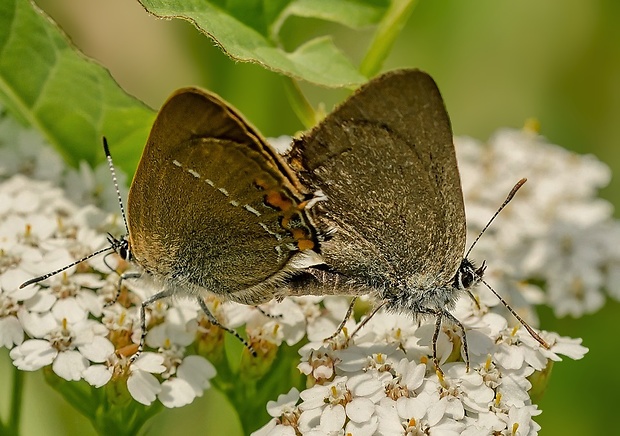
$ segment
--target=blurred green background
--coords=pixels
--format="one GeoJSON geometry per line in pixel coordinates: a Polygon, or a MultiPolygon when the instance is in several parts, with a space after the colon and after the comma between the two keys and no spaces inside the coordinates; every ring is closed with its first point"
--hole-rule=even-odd
{"type": "MultiPolygon", "coordinates": [[[[542,132],[550,141],[581,153],[592,153],[611,167],[615,176],[602,195],[618,206],[620,197],[620,128],[620,2],[609,0],[436,1],[421,0],[383,68],[418,67],[430,73],[438,83],[452,119],[455,134],[485,139],[499,126],[521,127],[526,119],[534,116],[541,122],[542,132]]],[[[255,65],[235,63],[222,54],[216,46],[187,22],[158,20],[148,15],[137,2],[129,0],[37,0],[37,4],[52,16],[82,50],[108,68],[122,87],[156,109],[174,89],[194,84],[212,90],[235,106],[267,136],[290,134],[302,129],[287,101],[280,77],[255,65]]],[[[555,365],[547,393],[539,403],[543,412],[537,419],[543,428],[541,435],[608,434],[616,408],[612,397],[620,388],[620,380],[613,355],[620,357],[613,331],[620,308],[620,304],[610,301],[602,311],[577,319],[555,319],[549,309],[540,309],[542,327],[569,336],[582,338],[591,351],[579,362],[567,360],[555,365]]],[[[23,435],[94,435],[89,422],[79,416],[43,382],[40,374],[27,374],[23,423],[23,435]]],[[[147,425],[148,435],[184,434],[237,435],[241,431],[223,397],[211,391],[187,408],[165,411],[147,425]]],[[[290,19],[283,28],[284,39],[293,43],[307,40],[310,35],[335,34],[336,43],[359,62],[372,32],[354,31],[317,20],[290,19]]],[[[328,110],[346,95],[345,90],[332,90],[303,85],[304,92],[315,106],[323,102],[328,110]]],[[[8,359],[2,352],[0,372],[6,374],[8,359]]]]}

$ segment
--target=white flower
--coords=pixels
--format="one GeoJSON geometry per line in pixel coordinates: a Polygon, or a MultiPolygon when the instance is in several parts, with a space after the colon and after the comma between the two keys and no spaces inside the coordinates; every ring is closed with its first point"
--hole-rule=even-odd
{"type": "Polygon", "coordinates": [[[164,381],[161,386],[161,391],[158,395],[160,402],[167,407],[180,407],[190,403],[197,397],[202,396],[203,391],[210,388],[210,384],[209,380],[217,374],[212,364],[201,356],[190,356],[184,358],[176,370],[176,377],[164,381]]]}
{"type": "Polygon", "coordinates": [[[10,349],[15,345],[21,344],[24,336],[22,327],[19,321],[15,316],[11,315],[6,315],[1,317],[0,318],[0,346],[10,349]]]}
{"type": "Polygon", "coordinates": [[[174,306],[167,309],[164,313],[164,321],[156,325],[149,330],[146,337],[146,344],[151,347],[164,349],[169,348],[173,345],[183,346],[184,347],[189,345],[194,341],[196,330],[196,311],[178,306],[174,306]]]}
{"type": "Polygon", "coordinates": [[[17,317],[20,310],[20,303],[31,298],[35,295],[37,290],[35,287],[19,289],[19,285],[29,277],[25,272],[18,269],[14,269],[4,272],[0,277],[0,345],[10,349],[14,345],[18,345],[22,343],[24,338],[24,333],[22,325],[17,317]]]}
{"type": "Polygon", "coordinates": [[[338,360],[335,356],[336,354],[329,346],[321,346],[315,343],[310,343],[300,349],[300,353],[302,356],[302,360],[298,367],[299,370],[304,374],[321,383],[326,380],[330,380],[334,374],[334,368],[335,364],[338,360]]]}
{"type": "Polygon", "coordinates": [[[270,415],[275,418],[279,418],[283,415],[293,413],[295,404],[299,401],[299,392],[297,388],[292,388],[288,393],[279,395],[276,401],[269,401],[267,404],[267,410],[270,415]]]}
{"type": "Polygon", "coordinates": [[[163,365],[163,356],[153,353],[146,352],[141,354],[137,360],[130,366],[130,374],[127,380],[127,387],[132,397],[141,404],[148,405],[155,401],[156,397],[162,390],[160,383],[153,373],[162,373],[167,369],[163,365]]]}
{"type": "Polygon", "coordinates": [[[130,395],[138,402],[145,405],[149,405],[155,401],[157,397],[162,391],[161,382],[152,374],[162,374],[167,368],[163,365],[164,357],[155,353],[147,352],[143,352],[131,365],[129,359],[125,357],[119,357],[114,351],[113,347],[101,347],[109,352],[107,357],[103,363],[96,365],[91,365],[83,371],[83,378],[90,384],[95,387],[100,387],[108,383],[114,378],[125,381],[130,395]]]}
{"type": "MultiPolygon", "coordinates": [[[[260,307],[271,319],[266,321],[263,314],[262,322],[272,321],[279,326],[278,329],[281,332],[282,338],[288,345],[293,345],[299,342],[306,334],[307,326],[302,307],[298,302],[293,299],[286,299],[281,302],[272,301],[260,307]]],[[[256,322],[261,322],[259,318],[256,322]]]]}
{"type": "Polygon", "coordinates": [[[345,401],[348,393],[346,387],[346,377],[335,379],[333,383],[325,386],[321,385],[317,385],[303,392],[301,396],[303,401],[299,406],[302,412],[299,418],[299,427],[302,434],[308,433],[312,430],[326,434],[333,434],[340,433],[344,426],[346,415],[344,407],[341,403],[345,401]]]}
{"type": "MultiPolygon", "coordinates": [[[[85,162],[81,161],[78,170],[70,169],[65,176],[64,184],[70,200],[77,204],[82,205],[92,204],[97,206],[106,211],[114,213],[118,212],[118,199],[115,186],[110,181],[110,172],[107,162],[100,163],[94,170],[85,162]]],[[[127,197],[127,176],[117,168],[115,168],[119,188],[123,199],[127,197]]]]}
{"type": "Polygon", "coordinates": [[[431,360],[431,340],[434,330],[434,320],[425,321],[419,327],[405,316],[379,313],[369,321],[359,335],[345,342],[333,340],[326,343],[310,342],[299,350],[302,358],[299,368],[313,386],[300,393],[301,404],[291,403],[289,415],[295,417],[284,424],[275,419],[256,434],[283,431],[282,427],[292,427],[302,434],[449,434],[458,435],[466,429],[477,428],[481,433],[508,430],[507,423],[516,424],[524,431],[535,432],[538,427],[532,420],[532,404],[528,394],[531,387],[528,377],[536,370],[543,370],[550,360],[559,360],[558,353],[580,358],[586,350],[578,340],[571,340],[546,332],[540,333],[551,346],[546,350],[522,328],[508,326],[507,320],[480,302],[479,308],[469,299],[465,299],[459,313],[464,315],[471,359],[469,372],[459,353],[461,331],[449,325],[442,327],[444,346],[442,369],[443,375],[437,375],[431,360]],[[510,410],[522,407],[530,411],[517,416],[509,415],[510,410]]]}
{"type": "MultiPolygon", "coordinates": [[[[571,359],[578,360],[584,357],[589,350],[585,347],[581,345],[583,339],[577,338],[562,337],[555,333],[550,333],[546,332],[542,335],[551,346],[548,350],[542,347],[538,347],[539,351],[550,360],[557,361],[563,360],[557,354],[561,354],[571,358],[571,359]]],[[[526,341],[532,342],[529,336],[526,341]]],[[[536,345],[540,345],[537,342],[536,345]]]]}
{"type": "Polygon", "coordinates": [[[9,117],[0,117],[0,133],[2,137],[2,142],[10,146],[0,147],[0,176],[6,177],[17,173],[21,173],[37,179],[58,182],[64,166],[62,158],[49,145],[45,144],[41,136],[31,130],[26,130],[16,121],[9,117]]]}
{"type": "Polygon", "coordinates": [[[26,312],[20,319],[26,330],[30,332],[36,332],[35,337],[41,337],[46,340],[32,339],[26,341],[10,352],[16,366],[21,369],[33,371],[51,363],[53,371],[59,376],[67,380],[76,381],[82,379],[82,373],[89,365],[89,359],[82,353],[82,349],[97,361],[101,361],[101,356],[92,348],[94,343],[100,345],[108,340],[102,337],[107,331],[97,322],[79,317],[80,312],[70,305],[58,308],[55,313],[49,313],[40,317],[26,312]]]}
{"type": "Polygon", "coordinates": [[[52,363],[57,355],[59,350],[54,349],[48,341],[32,339],[34,340],[28,340],[11,350],[10,356],[15,366],[20,370],[33,371],[37,370],[52,363]]]}
{"type": "Polygon", "coordinates": [[[252,436],[266,436],[268,435],[295,436],[295,431],[294,426],[296,426],[300,413],[297,408],[296,405],[299,400],[299,392],[296,388],[292,388],[288,393],[279,395],[276,401],[268,401],[267,408],[269,415],[273,417],[267,424],[257,431],[252,433],[252,436]]]}
{"type": "Polygon", "coordinates": [[[511,407],[507,414],[499,416],[505,420],[507,430],[509,435],[516,435],[533,436],[537,435],[541,427],[531,418],[540,414],[542,412],[534,405],[530,406],[520,407],[511,407]]]}
{"type": "Polygon", "coordinates": [[[93,386],[100,387],[127,373],[127,384],[130,394],[140,403],[149,404],[158,398],[170,408],[190,402],[210,386],[208,380],[214,376],[214,368],[202,356],[175,356],[169,351],[190,344],[194,338],[197,311],[180,304],[167,312],[165,303],[149,306],[149,320],[155,315],[166,321],[150,329],[147,344],[159,349],[166,340],[169,346],[158,355],[146,352],[128,369],[128,356],[119,357],[116,350],[131,349],[141,334],[136,307],[145,296],[129,295],[132,306],[126,308],[118,303],[106,308],[104,303],[116,297],[119,278],[113,274],[102,277],[100,273],[109,273],[119,262],[109,257],[104,263],[102,256],[67,270],[44,281],[19,289],[20,284],[32,278],[65,266],[101,247],[105,242],[104,228],[115,232],[119,224],[90,206],[81,209],[64,199],[60,190],[53,189],[45,182],[35,182],[18,175],[0,185],[0,198],[4,200],[0,214],[0,345],[12,349],[10,355],[15,365],[22,370],[34,371],[49,365],[57,375],[69,381],[84,379],[93,386]],[[95,273],[82,273],[89,265],[95,273]],[[166,378],[163,385],[159,377],[166,378]]]}
{"type": "Polygon", "coordinates": [[[403,396],[409,396],[422,386],[425,379],[427,368],[425,364],[417,364],[404,358],[392,366],[392,373],[394,374],[394,378],[386,385],[386,395],[394,400],[403,396]]]}
{"type": "Polygon", "coordinates": [[[489,259],[488,281],[517,309],[526,308],[530,302],[523,299],[533,294],[521,294],[514,284],[530,280],[543,281],[547,305],[551,305],[559,316],[567,315],[578,316],[598,310],[604,303],[604,290],[615,296],[619,281],[612,278],[620,277],[620,224],[612,218],[613,208],[609,203],[596,197],[597,190],[607,185],[610,179],[610,169],[591,155],[580,156],[548,143],[541,137],[528,130],[503,129],[497,132],[485,145],[469,138],[455,138],[468,222],[469,237],[472,241],[494,212],[517,180],[525,176],[529,180],[490,229],[491,235],[485,235],[476,246],[472,254],[479,259],[489,259]]]}
{"type": "MultiPolygon", "coordinates": [[[[307,336],[310,341],[320,341],[332,335],[344,318],[350,302],[348,298],[338,297],[325,298],[309,297],[301,297],[294,300],[302,306],[307,320],[307,336]]],[[[355,324],[353,320],[349,320],[344,326],[350,328],[355,324]]]]}

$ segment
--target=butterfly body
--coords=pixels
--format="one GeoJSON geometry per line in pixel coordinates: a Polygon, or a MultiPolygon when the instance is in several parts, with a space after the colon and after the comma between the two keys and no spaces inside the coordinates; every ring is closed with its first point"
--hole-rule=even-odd
{"type": "Polygon", "coordinates": [[[326,266],[307,270],[297,278],[300,292],[320,293],[323,288],[326,294],[337,285],[342,293],[360,294],[373,293],[386,303],[388,308],[417,314],[442,311],[453,307],[462,287],[455,279],[469,264],[463,262],[466,232],[463,199],[449,119],[437,87],[428,75],[416,70],[401,70],[385,74],[362,87],[307,135],[295,143],[287,159],[308,191],[321,191],[327,200],[317,203],[313,211],[315,225],[332,236],[319,245],[326,266]]]}
{"type": "Polygon", "coordinates": [[[130,190],[128,204],[129,249],[136,263],[162,288],[158,298],[179,293],[200,296],[208,292],[233,301],[254,305],[287,295],[373,294],[395,311],[437,315],[451,309],[465,287],[456,279],[461,274],[474,275],[463,257],[465,238],[465,213],[449,118],[435,83],[427,74],[416,70],[400,70],[384,74],[359,89],[307,135],[296,141],[285,162],[239,114],[215,95],[191,87],[176,91],[162,107],[154,124],[130,190]]]}
{"type": "Polygon", "coordinates": [[[153,127],[129,192],[127,216],[130,251],[136,263],[169,294],[182,293],[201,295],[210,292],[231,300],[249,304],[257,304],[271,299],[275,290],[301,265],[316,263],[316,256],[312,251],[316,243],[307,213],[300,205],[305,199],[303,189],[286,166],[258,133],[231,108],[214,95],[194,88],[185,88],[174,93],[163,106],[153,127]]]}

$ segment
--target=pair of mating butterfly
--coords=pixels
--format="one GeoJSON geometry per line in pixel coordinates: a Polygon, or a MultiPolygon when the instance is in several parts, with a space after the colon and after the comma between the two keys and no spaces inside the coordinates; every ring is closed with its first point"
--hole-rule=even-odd
{"type": "MultiPolygon", "coordinates": [[[[140,305],[142,336],[138,351],[142,350],[146,331],[145,308],[155,301],[176,294],[193,294],[212,323],[220,325],[205,304],[203,297],[208,292],[236,302],[253,305],[289,295],[352,295],[373,294],[380,302],[378,308],[436,318],[433,346],[434,364],[439,369],[436,344],[443,319],[459,326],[463,336],[465,359],[469,363],[465,329],[451,313],[457,299],[483,278],[484,266],[477,268],[464,256],[466,229],[464,206],[449,117],[436,84],[430,76],[417,70],[403,70],[386,73],[363,86],[313,130],[295,143],[284,159],[234,109],[216,96],[191,87],[175,92],[162,107],[152,129],[129,192],[126,221],[127,235],[119,240],[109,237],[111,246],[97,253],[114,250],[124,259],[132,261],[162,289],[140,305]]],[[[544,347],[549,346],[511,309],[512,313],[544,347]]],[[[25,282],[22,287],[48,278],[64,269],[25,282]]],[[[525,180],[516,185],[500,209],[505,206],[525,180]]],[[[112,171],[110,153],[105,146],[112,171]]]]}

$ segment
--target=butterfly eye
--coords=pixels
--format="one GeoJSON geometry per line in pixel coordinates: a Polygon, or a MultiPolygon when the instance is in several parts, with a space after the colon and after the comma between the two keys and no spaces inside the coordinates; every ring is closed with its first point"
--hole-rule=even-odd
{"type": "Polygon", "coordinates": [[[463,289],[467,289],[468,288],[473,284],[474,280],[474,276],[469,269],[468,271],[464,271],[461,275],[460,281],[461,283],[460,284],[463,289]]]}
{"type": "Polygon", "coordinates": [[[126,239],[122,239],[116,250],[118,254],[123,260],[128,261],[132,260],[132,254],[130,249],[129,248],[129,243],[126,239]]]}
{"type": "Polygon", "coordinates": [[[473,285],[478,282],[482,275],[481,273],[484,271],[484,266],[477,270],[475,268],[473,264],[467,259],[463,259],[459,268],[455,276],[453,284],[455,288],[463,290],[470,288],[473,285]]]}

